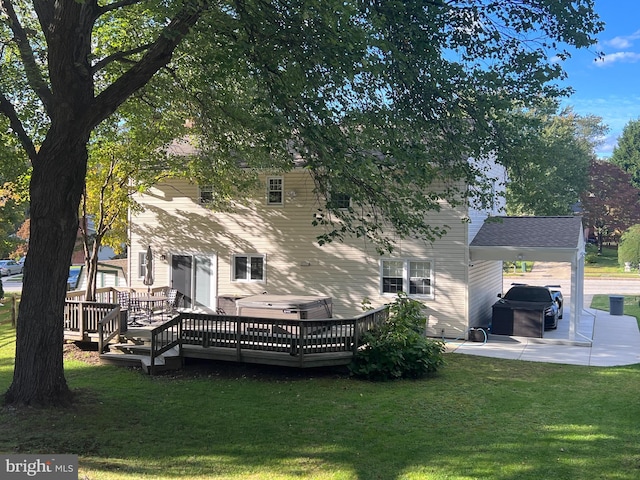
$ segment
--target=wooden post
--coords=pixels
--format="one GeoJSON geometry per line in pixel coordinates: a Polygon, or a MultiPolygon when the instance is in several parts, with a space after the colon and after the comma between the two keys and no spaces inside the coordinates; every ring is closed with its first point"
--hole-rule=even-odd
{"type": "Polygon", "coordinates": [[[12,294],[11,299],[11,321],[12,327],[16,326],[17,311],[17,307],[16,296],[12,294]]]}
{"type": "Polygon", "coordinates": [[[243,323],[237,319],[236,320],[236,359],[238,362],[242,361],[241,343],[242,337],[243,323]]]}
{"type": "Polygon", "coordinates": [[[84,306],[84,302],[79,302],[77,305],[78,313],[78,317],[79,326],[78,324],[80,337],[84,342],[85,338],[86,323],[87,321],[86,314],[84,306]]]}

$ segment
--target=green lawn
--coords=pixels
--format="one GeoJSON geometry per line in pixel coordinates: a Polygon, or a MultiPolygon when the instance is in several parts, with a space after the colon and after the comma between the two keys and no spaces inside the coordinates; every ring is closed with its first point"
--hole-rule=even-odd
{"type": "MultiPolygon", "coordinates": [[[[640,295],[624,295],[623,310],[624,315],[633,316],[638,320],[640,329],[640,295]]],[[[594,295],[591,304],[591,308],[608,311],[610,307],[609,299],[609,295],[594,295]]]]}
{"type": "Polygon", "coordinates": [[[632,278],[639,278],[638,269],[634,269],[630,272],[624,272],[624,268],[618,264],[617,249],[609,247],[603,247],[602,255],[597,255],[595,247],[591,245],[587,247],[587,254],[585,264],[585,276],[596,277],[609,277],[632,278]]]}
{"type": "MultiPolygon", "coordinates": [[[[356,380],[338,371],[299,371],[218,364],[190,365],[183,373],[150,377],[135,370],[68,360],[65,377],[77,396],[77,405],[69,410],[0,409],[0,452],[79,454],[80,479],[338,479],[342,480],[389,479],[589,479],[594,478],[637,479],[640,468],[640,416],[635,409],[640,395],[640,366],[600,368],[521,362],[448,354],[447,364],[436,377],[424,380],[375,383],[356,380]]],[[[11,382],[15,332],[4,319],[0,325],[0,391],[5,391],[11,382]]]]}

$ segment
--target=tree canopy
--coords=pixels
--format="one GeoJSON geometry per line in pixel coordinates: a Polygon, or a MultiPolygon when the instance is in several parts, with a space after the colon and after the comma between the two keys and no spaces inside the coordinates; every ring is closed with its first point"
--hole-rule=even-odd
{"type": "Polygon", "coordinates": [[[507,203],[507,212],[512,215],[566,215],[571,214],[588,184],[590,162],[596,159],[595,148],[607,129],[598,117],[576,115],[571,108],[566,108],[557,113],[554,104],[535,109],[528,109],[516,111],[505,117],[501,123],[500,137],[502,141],[497,153],[507,167],[509,180],[506,191],[507,203]]]}
{"type": "Polygon", "coordinates": [[[640,119],[631,121],[626,124],[614,150],[611,157],[611,162],[617,165],[631,175],[632,181],[636,188],[640,188],[640,119]]]}
{"type": "MultiPolygon", "coordinates": [[[[0,111],[33,167],[30,186],[30,243],[18,326],[14,377],[5,399],[14,404],[64,404],[71,398],[62,369],[62,321],[68,265],[78,229],[78,210],[83,195],[92,133],[117,111],[125,123],[139,112],[173,132],[164,138],[182,138],[185,118],[193,121],[189,135],[197,139],[200,161],[187,169],[201,177],[225,178],[239,165],[288,169],[301,157],[315,178],[319,199],[334,191],[348,191],[361,209],[348,210],[336,223],[329,204],[320,204],[316,221],[323,226],[322,242],[350,235],[365,236],[385,248],[393,248],[389,234],[414,235],[429,240],[444,232],[425,223],[425,212],[466,200],[466,184],[482,183],[482,175],[466,159],[496,151],[494,122],[515,105],[532,106],[541,98],[565,94],[556,81],[564,77],[561,64],[575,48],[589,47],[602,27],[590,0],[559,2],[555,0],[368,1],[302,0],[182,1],[0,0],[0,71],[0,111]]],[[[231,181],[230,194],[237,188],[231,181]]]]}
{"type": "Polygon", "coordinates": [[[618,248],[618,261],[621,266],[625,266],[625,263],[629,263],[636,267],[640,266],[640,224],[636,224],[631,226],[625,231],[622,234],[618,248]]]}
{"type": "Polygon", "coordinates": [[[597,237],[600,250],[602,246],[602,242],[609,239],[615,241],[619,240],[622,233],[633,225],[640,222],[640,192],[632,183],[631,175],[623,171],[619,166],[607,161],[592,160],[589,171],[589,183],[580,200],[585,227],[591,228],[597,237]]]}

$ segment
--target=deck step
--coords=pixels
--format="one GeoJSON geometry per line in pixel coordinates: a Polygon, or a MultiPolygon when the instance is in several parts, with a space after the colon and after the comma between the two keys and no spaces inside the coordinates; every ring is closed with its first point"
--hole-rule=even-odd
{"type": "MultiPolygon", "coordinates": [[[[141,367],[145,373],[151,373],[151,360],[149,352],[149,347],[146,347],[147,352],[139,353],[132,353],[117,349],[100,355],[101,363],[124,366],[141,367]]],[[[155,372],[170,370],[176,370],[182,368],[182,360],[179,354],[179,349],[175,347],[155,358],[154,365],[155,372]]],[[[145,346],[141,346],[125,344],[115,344],[110,347],[118,346],[121,347],[133,347],[137,350],[145,350],[145,346]]]]}
{"type": "Polygon", "coordinates": [[[145,355],[149,357],[151,348],[149,344],[122,343],[115,343],[113,344],[109,344],[109,348],[112,353],[132,354],[145,355]]]}
{"type": "Polygon", "coordinates": [[[100,359],[103,364],[106,364],[122,366],[141,367],[144,359],[149,359],[148,355],[140,355],[136,354],[122,353],[107,352],[100,354],[100,359]]]}

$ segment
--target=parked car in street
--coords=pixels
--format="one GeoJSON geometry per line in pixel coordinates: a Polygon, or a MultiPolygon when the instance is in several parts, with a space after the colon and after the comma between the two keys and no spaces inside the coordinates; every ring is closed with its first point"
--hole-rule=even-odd
{"type": "Polygon", "coordinates": [[[16,262],[12,260],[8,259],[0,260],[0,276],[5,276],[18,274],[22,273],[23,269],[22,265],[20,265],[16,262]]]}
{"type": "Polygon", "coordinates": [[[494,313],[501,310],[508,309],[515,311],[517,310],[538,311],[544,315],[544,330],[556,329],[557,328],[562,300],[561,294],[552,294],[552,289],[547,286],[537,286],[517,284],[511,287],[504,296],[499,295],[500,299],[494,304],[494,313]]]}

